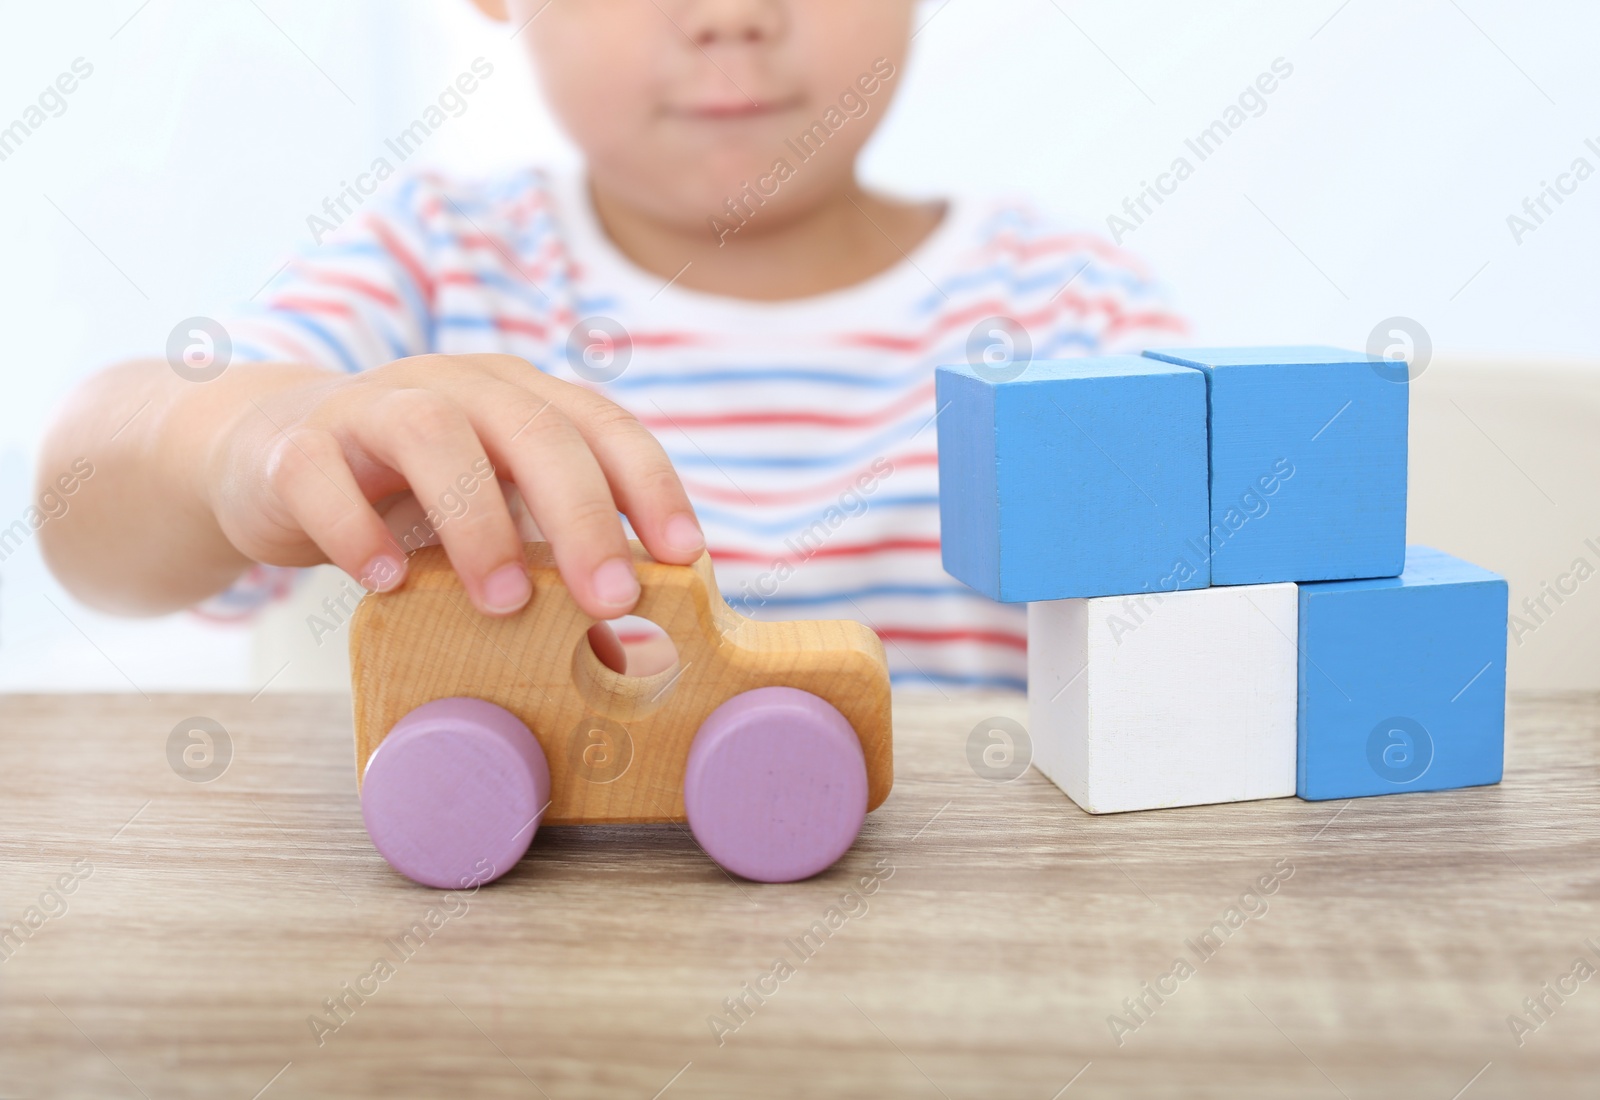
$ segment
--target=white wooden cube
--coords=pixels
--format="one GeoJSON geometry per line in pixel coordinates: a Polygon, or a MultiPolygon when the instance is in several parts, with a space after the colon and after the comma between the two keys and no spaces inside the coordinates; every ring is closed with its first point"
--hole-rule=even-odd
{"type": "Polygon", "coordinates": [[[1028,690],[1034,765],[1085,811],[1104,813],[1293,796],[1296,788],[1298,586],[1292,582],[1031,603],[1028,614],[1028,690]]]}

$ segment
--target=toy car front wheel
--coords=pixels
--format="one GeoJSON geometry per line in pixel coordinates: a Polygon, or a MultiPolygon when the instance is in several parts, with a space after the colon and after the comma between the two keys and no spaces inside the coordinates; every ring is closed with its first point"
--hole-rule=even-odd
{"type": "Polygon", "coordinates": [[[788,882],[810,877],[832,865],[855,842],[867,810],[868,782],[864,755],[856,731],[837,709],[816,695],[790,687],[766,687],[742,693],[719,706],[699,728],[688,756],[683,800],[692,832],[707,853],[725,869],[746,878],[766,882],[788,882]]]}
{"type": "Polygon", "coordinates": [[[436,700],[415,708],[396,723],[368,760],[360,793],[364,823],[375,847],[397,871],[418,883],[444,889],[470,888],[503,876],[526,852],[549,800],[550,778],[545,754],[525,724],[506,709],[476,698],[456,697],[436,700]]]}

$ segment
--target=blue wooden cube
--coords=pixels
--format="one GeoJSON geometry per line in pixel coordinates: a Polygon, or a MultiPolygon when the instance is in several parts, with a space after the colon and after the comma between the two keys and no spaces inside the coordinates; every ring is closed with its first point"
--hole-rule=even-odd
{"type": "Polygon", "coordinates": [[[1395,576],[1404,562],[1407,473],[1408,379],[1406,363],[1326,347],[1148,350],[1149,357],[1201,369],[1207,378],[1209,395],[1211,583],[1219,585],[1395,576]]]}
{"type": "Polygon", "coordinates": [[[997,601],[1018,602],[1193,589],[1207,587],[1206,386],[1201,372],[1134,356],[1031,362],[1013,378],[965,365],[938,368],[936,386],[943,568],[956,578],[997,601]]]}
{"type": "Polygon", "coordinates": [[[1399,577],[1306,584],[1299,587],[1298,753],[1297,793],[1304,799],[1323,800],[1408,791],[1449,789],[1500,782],[1503,769],[1508,586],[1500,576],[1437,550],[1415,545],[1407,550],[1404,571],[1399,577]]]}

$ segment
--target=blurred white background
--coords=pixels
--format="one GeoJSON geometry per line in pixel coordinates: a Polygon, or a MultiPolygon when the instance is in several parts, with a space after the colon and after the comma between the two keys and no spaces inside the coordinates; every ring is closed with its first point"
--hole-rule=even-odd
{"type": "MultiPolygon", "coordinates": [[[[927,0],[900,98],[865,160],[870,183],[910,193],[1019,192],[1098,225],[1181,155],[1197,160],[1185,146],[1280,57],[1294,73],[1124,244],[1146,257],[1169,284],[1201,343],[1332,343],[1360,349],[1379,320],[1401,314],[1421,321],[1440,355],[1599,362],[1600,178],[1588,180],[1519,244],[1506,219],[1581,156],[1600,169],[1599,4],[1461,0],[1185,3],[1181,0],[927,0]]],[[[468,174],[533,161],[571,165],[575,157],[542,108],[518,43],[459,0],[122,0],[68,5],[10,4],[0,10],[0,129],[80,57],[94,68],[55,116],[0,160],[0,370],[0,527],[26,507],[37,439],[62,394],[82,375],[123,356],[159,354],[174,323],[254,295],[293,249],[310,241],[307,217],[382,151],[382,144],[480,54],[496,66],[465,112],[428,141],[418,159],[468,174]]],[[[255,689],[246,629],[205,625],[185,616],[141,623],[111,619],[76,605],[47,575],[31,542],[0,565],[0,689],[255,689]]]]}

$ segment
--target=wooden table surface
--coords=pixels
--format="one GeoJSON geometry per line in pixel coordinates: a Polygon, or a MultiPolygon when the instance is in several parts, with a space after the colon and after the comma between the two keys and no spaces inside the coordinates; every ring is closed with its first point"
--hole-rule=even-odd
{"type": "Polygon", "coordinates": [[[1514,1098],[1600,1095],[1600,982],[1571,978],[1578,959],[1600,969],[1600,696],[1552,695],[1512,699],[1506,782],[1497,788],[1328,803],[1286,800],[1091,818],[1032,770],[1007,784],[979,777],[967,761],[968,731],[990,715],[1026,716],[1018,697],[897,698],[897,786],[840,865],[806,883],[770,887],[730,880],[674,825],[540,830],[529,855],[509,877],[470,896],[422,890],[393,874],[367,843],[355,800],[348,702],[329,696],[10,696],[0,706],[0,925],[22,920],[26,936],[0,945],[0,1096],[197,1097],[752,1097],[1088,1098],[1141,1096],[1514,1098]],[[169,731],[191,716],[212,717],[230,734],[232,762],[218,779],[194,783],[168,757],[169,731]],[[1234,907],[1242,923],[1205,959],[1187,944],[1234,907]],[[1123,1006],[1141,994],[1153,1009],[1141,1019],[1123,1006]],[[1162,980],[1182,958],[1194,973],[1162,980]],[[1245,897],[1265,875],[1274,892],[1245,897]],[[1541,995],[1543,1023],[1523,1003],[1541,995]]]}

